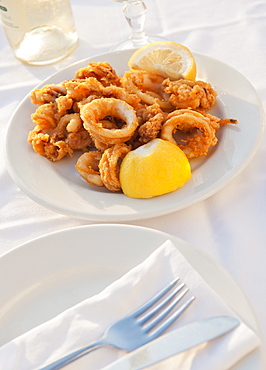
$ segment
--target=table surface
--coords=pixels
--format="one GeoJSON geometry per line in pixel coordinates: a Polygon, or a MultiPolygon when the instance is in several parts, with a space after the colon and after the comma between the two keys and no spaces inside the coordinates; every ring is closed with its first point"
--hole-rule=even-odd
{"type": "MultiPolygon", "coordinates": [[[[230,184],[213,196],[190,207],[165,216],[132,222],[130,224],[153,228],[174,235],[187,241],[208,254],[227,270],[244,291],[253,307],[263,334],[266,339],[266,297],[265,293],[266,283],[265,263],[266,257],[266,185],[265,134],[251,162],[230,184]]],[[[199,52],[228,64],[245,76],[257,90],[264,107],[266,103],[266,80],[265,69],[266,47],[266,2],[259,0],[238,0],[232,1],[204,0],[200,2],[193,0],[186,2],[167,0],[146,0],[147,11],[146,28],[147,34],[155,34],[187,46],[194,52],[199,52]]],[[[123,4],[108,0],[72,0],[72,7],[79,40],[77,48],[65,59],[55,64],[41,67],[30,66],[22,63],[14,57],[0,25],[0,145],[3,149],[6,129],[11,115],[19,103],[33,87],[50,75],[78,60],[109,51],[111,47],[129,36],[129,28],[122,12],[123,4]]],[[[31,239],[56,231],[77,226],[93,224],[93,222],[69,217],[55,213],[36,203],[20,190],[12,180],[7,170],[2,154],[0,160],[0,255],[31,239]]]]}

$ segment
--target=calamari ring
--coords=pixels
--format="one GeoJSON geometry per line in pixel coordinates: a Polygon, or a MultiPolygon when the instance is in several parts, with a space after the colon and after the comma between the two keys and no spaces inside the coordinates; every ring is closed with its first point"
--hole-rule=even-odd
{"type": "Polygon", "coordinates": [[[128,91],[133,94],[137,95],[141,101],[146,104],[151,105],[156,103],[160,105],[161,108],[167,111],[172,111],[174,106],[168,101],[169,95],[163,91],[162,87],[162,83],[164,80],[164,78],[158,75],[154,74],[149,74],[148,72],[140,70],[131,70],[127,72],[126,71],[121,80],[122,86],[128,91]]]}
{"type": "Polygon", "coordinates": [[[131,149],[131,147],[125,144],[117,144],[112,147],[105,150],[102,156],[99,164],[99,168],[101,179],[106,187],[107,188],[112,191],[117,191],[121,190],[121,186],[119,180],[120,164],[122,160],[125,156],[131,149]]]}
{"type": "Polygon", "coordinates": [[[101,158],[102,157],[102,153],[98,151],[91,151],[83,154],[79,157],[75,166],[76,169],[86,182],[92,185],[99,186],[103,186],[103,182],[102,182],[98,166],[101,158]]]}
{"type": "Polygon", "coordinates": [[[210,119],[195,111],[182,109],[169,114],[168,118],[162,127],[161,134],[161,138],[169,141],[175,144],[183,150],[186,155],[188,159],[196,158],[202,155],[206,155],[208,151],[210,146],[214,146],[218,141],[215,135],[215,131],[210,122],[210,119]],[[186,142],[185,145],[177,143],[173,136],[173,135],[178,129],[184,132],[188,132],[194,129],[201,132],[201,134],[197,134],[182,141],[186,142]]]}
{"type": "Polygon", "coordinates": [[[138,126],[138,120],[135,112],[132,106],[121,100],[113,98],[102,98],[100,99],[96,99],[91,102],[81,106],[80,115],[84,123],[84,128],[89,131],[92,137],[100,142],[110,145],[120,144],[129,140],[133,136],[135,131],[138,126]],[[108,116],[117,117],[126,123],[121,127],[123,128],[111,129],[103,127],[101,120],[108,116]]]}

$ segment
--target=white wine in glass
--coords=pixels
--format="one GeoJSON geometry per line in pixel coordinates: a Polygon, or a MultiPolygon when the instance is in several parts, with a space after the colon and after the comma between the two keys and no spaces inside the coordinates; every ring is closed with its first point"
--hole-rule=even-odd
{"type": "Polygon", "coordinates": [[[131,34],[129,38],[121,43],[113,47],[112,50],[121,50],[134,48],[138,48],[153,42],[164,41],[166,40],[162,37],[156,36],[149,36],[145,33],[144,28],[147,9],[145,3],[141,0],[115,0],[113,1],[124,3],[123,12],[131,30],[131,34]]]}

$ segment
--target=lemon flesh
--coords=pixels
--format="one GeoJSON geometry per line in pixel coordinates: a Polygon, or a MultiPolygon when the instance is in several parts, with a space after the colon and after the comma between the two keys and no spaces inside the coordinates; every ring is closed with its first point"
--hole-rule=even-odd
{"type": "Polygon", "coordinates": [[[162,41],[160,42],[152,43],[144,46],[133,53],[128,63],[129,68],[146,70],[148,72],[155,73],[172,80],[176,80],[182,78],[192,80],[196,80],[196,63],[192,53],[187,47],[181,44],[170,41],[162,41]]]}
{"type": "Polygon", "coordinates": [[[120,169],[120,181],[122,190],[125,195],[134,198],[149,198],[171,192],[183,186],[191,177],[191,170],[189,162],[185,154],[179,147],[172,143],[161,139],[156,139],[128,153],[122,161],[120,169]]]}

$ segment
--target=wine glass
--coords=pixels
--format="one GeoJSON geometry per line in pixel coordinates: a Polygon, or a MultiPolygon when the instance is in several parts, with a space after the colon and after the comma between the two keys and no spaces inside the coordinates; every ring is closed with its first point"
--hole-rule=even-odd
{"type": "Polygon", "coordinates": [[[139,48],[152,42],[165,41],[165,39],[161,37],[157,36],[149,36],[145,33],[144,28],[145,21],[147,9],[145,3],[141,0],[113,0],[115,1],[124,3],[123,12],[131,30],[131,34],[129,38],[121,43],[111,48],[111,50],[123,50],[133,48],[139,48]]]}

